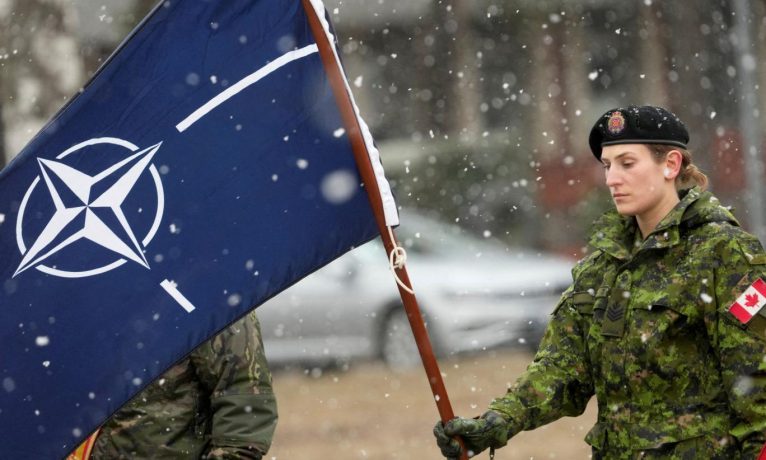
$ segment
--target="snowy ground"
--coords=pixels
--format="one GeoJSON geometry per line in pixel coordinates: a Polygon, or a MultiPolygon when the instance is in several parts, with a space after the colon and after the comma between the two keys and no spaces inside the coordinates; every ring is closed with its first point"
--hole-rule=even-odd
{"type": "MultiPolygon", "coordinates": [[[[267,458],[278,460],[311,458],[354,459],[441,459],[430,431],[438,416],[423,369],[418,368],[407,372],[394,373],[377,363],[353,364],[350,370],[330,370],[310,376],[297,372],[275,371],[275,389],[279,402],[280,420],[273,446],[267,458]]],[[[526,367],[532,355],[520,352],[506,351],[439,363],[456,413],[467,416],[479,415],[493,397],[503,394],[507,385],[526,367]]],[[[577,418],[566,418],[535,431],[522,433],[513,439],[508,446],[497,452],[496,459],[588,459],[591,450],[582,440],[596,419],[596,403],[592,400],[585,414],[577,418]]],[[[488,458],[488,453],[484,453],[476,458],[488,458]]]]}

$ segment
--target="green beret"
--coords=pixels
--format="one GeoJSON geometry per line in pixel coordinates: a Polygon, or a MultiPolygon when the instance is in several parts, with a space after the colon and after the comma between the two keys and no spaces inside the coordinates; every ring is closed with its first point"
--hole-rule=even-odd
{"type": "Polygon", "coordinates": [[[689,134],[683,122],[675,115],[664,108],[651,106],[630,106],[626,108],[616,108],[608,111],[597,120],[590,133],[589,144],[594,156],[600,161],[603,146],[622,144],[662,144],[674,146],[686,149],[689,141],[689,134]]]}

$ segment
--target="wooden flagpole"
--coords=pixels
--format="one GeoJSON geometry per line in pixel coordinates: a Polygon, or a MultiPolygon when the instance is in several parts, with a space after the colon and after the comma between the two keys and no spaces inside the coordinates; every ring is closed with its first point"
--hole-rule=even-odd
{"type": "MultiPolygon", "coordinates": [[[[364,182],[366,191],[373,210],[378,228],[387,254],[394,250],[396,246],[393,230],[389,233],[385,220],[381,196],[360,126],[333,48],[310,0],[301,0],[313,35],[317,43],[318,49],[346,129],[360,174],[364,182]]],[[[409,292],[397,284],[421,358],[441,419],[445,423],[455,417],[447,393],[415,295],[409,292]]],[[[396,268],[396,273],[404,285],[411,287],[406,267],[396,268]]],[[[460,459],[467,459],[465,452],[460,459]]],[[[459,439],[461,446],[463,441],[459,439]]]]}

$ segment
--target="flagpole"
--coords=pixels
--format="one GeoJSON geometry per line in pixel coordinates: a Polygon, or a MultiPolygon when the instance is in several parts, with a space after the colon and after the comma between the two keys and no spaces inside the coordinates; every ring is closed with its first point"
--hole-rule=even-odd
{"type": "MultiPolygon", "coordinates": [[[[359,123],[344,79],[336,59],[334,50],[310,0],[301,0],[308,19],[309,25],[317,43],[319,53],[323,63],[348,135],[359,171],[364,183],[375,217],[378,228],[387,254],[391,253],[397,247],[393,230],[387,227],[380,193],[359,123]]],[[[454,418],[454,414],[415,295],[397,283],[399,291],[432,391],[442,423],[454,418]]],[[[405,286],[411,286],[406,267],[402,266],[394,268],[397,276],[405,286]]],[[[463,453],[460,459],[467,459],[467,454],[463,453]]],[[[463,441],[458,440],[463,448],[463,441]]]]}

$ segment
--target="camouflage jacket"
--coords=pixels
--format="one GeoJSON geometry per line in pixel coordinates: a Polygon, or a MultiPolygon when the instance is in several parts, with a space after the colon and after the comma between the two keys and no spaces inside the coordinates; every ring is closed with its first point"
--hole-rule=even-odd
{"type": "Polygon", "coordinates": [[[259,459],[268,451],[277,421],[277,411],[271,377],[264,354],[258,319],[251,313],[202,345],[149,386],[122,408],[104,425],[95,445],[91,459],[200,459],[259,459]]]}
{"type": "Polygon", "coordinates": [[[600,218],[590,243],[593,251],[573,268],[573,284],[563,294],[533,361],[504,397],[494,400],[489,407],[508,418],[510,435],[546,424],[561,417],[580,415],[594,393],[598,403],[598,421],[586,437],[596,458],[617,459],[649,458],[664,459],[755,459],[766,439],[766,318],[758,314],[745,326],[727,310],[743,291],[766,272],[766,255],[757,239],[740,228],[734,217],[712,194],[694,189],[682,194],[681,201],[646,239],[641,239],[634,218],[623,218],[613,211],[600,218]]]}

